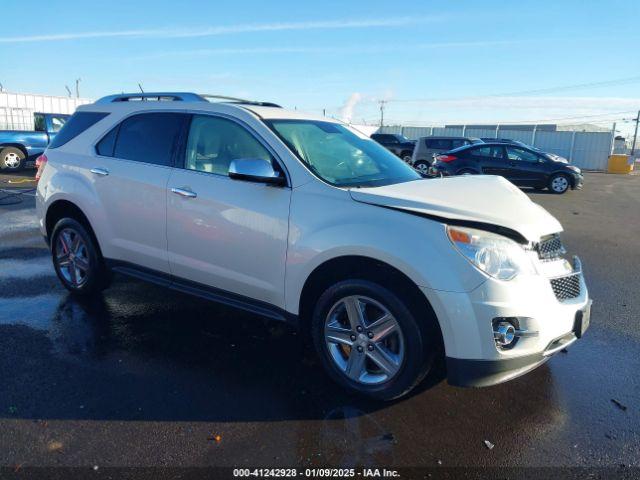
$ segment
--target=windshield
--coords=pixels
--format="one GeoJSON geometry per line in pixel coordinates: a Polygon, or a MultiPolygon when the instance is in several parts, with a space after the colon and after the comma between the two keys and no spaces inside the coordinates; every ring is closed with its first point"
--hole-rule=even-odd
{"type": "Polygon", "coordinates": [[[379,186],[416,180],[422,178],[416,171],[376,142],[347,126],[330,122],[307,120],[268,120],[267,124],[308,167],[319,177],[332,185],[346,187],[371,186],[379,186]]]}

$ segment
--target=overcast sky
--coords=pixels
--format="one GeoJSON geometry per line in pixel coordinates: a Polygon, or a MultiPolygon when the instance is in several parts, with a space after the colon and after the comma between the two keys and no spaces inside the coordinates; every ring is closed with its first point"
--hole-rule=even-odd
{"type": "Polygon", "coordinates": [[[81,96],[93,98],[120,91],[136,91],[140,82],[146,91],[185,90],[269,100],[290,107],[349,118],[356,123],[379,122],[379,100],[387,100],[384,123],[437,124],[448,122],[491,123],[538,121],[608,125],[615,120],[626,131],[640,104],[640,0],[601,1],[399,1],[227,1],[46,1],[35,6],[26,1],[2,0],[3,29],[0,35],[0,83],[9,91],[66,95],[65,84],[73,89],[75,78],[81,78],[81,96]]]}

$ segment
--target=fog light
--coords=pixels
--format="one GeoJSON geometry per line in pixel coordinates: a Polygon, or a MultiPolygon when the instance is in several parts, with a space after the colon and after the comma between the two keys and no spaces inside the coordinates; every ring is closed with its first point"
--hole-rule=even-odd
{"type": "Polygon", "coordinates": [[[506,321],[502,321],[494,325],[493,332],[495,341],[497,346],[504,347],[508,346],[512,344],[516,338],[516,329],[512,323],[506,321]]]}

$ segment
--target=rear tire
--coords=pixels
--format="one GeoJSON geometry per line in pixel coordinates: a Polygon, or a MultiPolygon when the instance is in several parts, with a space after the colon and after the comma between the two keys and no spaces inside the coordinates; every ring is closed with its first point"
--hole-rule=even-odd
{"type": "Polygon", "coordinates": [[[4,170],[13,171],[19,171],[24,168],[26,157],[23,151],[18,148],[14,147],[5,147],[0,150],[0,169],[4,170]]]}
{"type": "Polygon", "coordinates": [[[568,176],[561,173],[559,173],[554,175],[550,178],[548,187],[551,192],[555,194],[563,194],[570,188],[571,184],[568,176]]]}
{"type": "Polygon", "coordinates": [[[311,327],[315,348],[327,373],[334,381],[350,391],[380,400],[393,400],[406,394],[422,381],[429,372],[437,353],[437,335],[433,329],[438,328],[436,319],[419,312],[413,312],[406,306],[411,302],[405,302],[394,292],[376,283],[365,280],[345,280],[330,286],[319,298],[313,312],[311,327]],[[355,312],[358,304],[362,313],[356,327],[350,312],[355,312]],[[377,321],[384,318],[388,319],[382,325],[377,321]]]}
{"type": "Polygon", "coordinates": [[[413,168],[419,172],[425,174],[427,174],[429,170],[430,166],[431,165],[427,162],[423,160],[418,160],[413,164],[413,168]]]}
{"type": "Polygon", "coordinates": [[[71,218],[63,218],[56,223],[51,236],[51,250],[54,267],[57,275],[64,287],[74,294],[84,296],[93,295],[103,290],[108,285],[108,274],[94,238],[82,224],[71,218]]]}

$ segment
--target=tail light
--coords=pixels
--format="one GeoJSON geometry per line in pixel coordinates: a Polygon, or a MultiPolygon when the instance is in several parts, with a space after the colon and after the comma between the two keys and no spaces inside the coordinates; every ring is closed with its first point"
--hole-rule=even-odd
{"type": "Polygon", "coordinates": [[[46,156],[47,155],[41,154],[36,160],[36,164],[37,170],[35,178],[36,181],[39,181],[45,166],[48,160],[46,156]]]}
{"type": "Polygon", "coordinates": [[[453,155],[437,155],[435,159],[441,162],[448,163],[453,161],[459,158],[453,155]]]}

